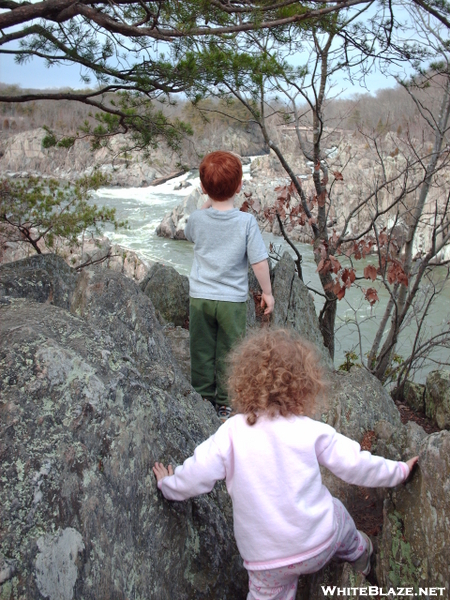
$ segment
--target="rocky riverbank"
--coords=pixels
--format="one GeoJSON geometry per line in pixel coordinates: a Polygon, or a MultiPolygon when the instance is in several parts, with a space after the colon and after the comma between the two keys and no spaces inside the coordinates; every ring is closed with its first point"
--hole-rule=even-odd
{"type": "MultiPolygon", "coordinates": [[[[157,489],[150,467],[156,459],[178,465],[220,424],[212,408],[195,393],[173,353],[155,312],[151,281],[160,289],[160,267],[140,287],[124,275],[93,267],[78,274],[58,256],[40,255],[0,267],[0,452],[2,460],[0,567],[0,599],[93,599],[112,598],[203,600],[245,598],[247,578],[233,540],[231,506],[224,487],[219,484],[211,494],[181,504],[165,501],[157,489]]],[[[402,424],[396,406],[381,384],[362,368],[334,374],[329,367],[330,384],[326,400],[317,410],[316,416],[362,444],[364,448],[395,460],[420,454],[419,467],[411,482],[394,490],[362,491],[374,506],[381,507],[382,531],[374,538],[376,549],[375,581],[382,587],[443,587],[450,591],[449,541],[447,521],[450,510],[450,432],[445,429],[429,436],[415,423],[402,424]]],[[[293,273],[293,263],[286,254],[274,270],[273,281],[278,311],[273,318],[279,325],[290,323],[311,339],[319,339],[316,316],[307,291],[293,273]]],[[[347,565],[332,565],[300,582],[297,600],[323,599],[321,585],[330,584],[342,587],[362,587],[368,584],[347,565]]],[[[352,511],[359,489],[343,483],[324,471],[324,482],[352,511]]],[[[258,317],[252,295],[247,306],[255,327],[258,317]]]]}
{"type": "MultiPolygon", "coordinates": [[[[44,129],[39,128],[2,138],[0,142],[0,176],[19,177],[30,175],[54,177],[61,180],[70,181],[92,173],[93,168],[97,168],[109,177],[111,186],[124,187],[141,187],[150,185],[154,182],[161,181],[180,172],[180,161],[189,168],[198,167],[199,156],[216,149],[207,139],[198,140],[196,145],[198,154],[184,150],[177,154],[163,144],[149,151],[148,157],[142,150],[123,150],[131,141],[120,134],[111,139],[108,146],[92,151],[89,139],[76,139],[74,144],[70,149],[56,147],[44,148],[43,141],[48,134],[44,129]]],[[[243,156],[265,153],[265,147],[260,137],[255,133],[241,134],[230,128],[223,130],[221,139],[217,141],[219,147],[236,152],[243,156]]]]}
{"type": "MultiPolygon", "coordinates": [[[[375,161],[363,139],[352,136],[351,143],[345,134],[335,138],[336,145],[329,148],[327,161],[330,178],[329,186],[331,201],[327,217],[329,230],[339,232],[348,216],[361,202],[364,197],[371,198],[375,179],[381,176],[382,167],[375,161]]],[[[251,163],[250,170],[251,180],[245,180],[241,192],[237,197],[236,205],[240,207],[248,198],[255,202],[253,211],[261,229],[279,235],[280,231],[277,220],[267,220],[265,212],[275,205],[278,194],[277,187],[288,185],[290,181],[273,151],[265,155],[256,157],[251,163]]],[[[425,207],[417,231],[414,252],[417,259],[426,254],[434,242],[432,237],[435,206],[444,214],[444,197],[440,190],[450,188],[450,170],[441,172],[441,185],[430,189],[425,207]]],[[[175,239],[184,239],[183,231],[187,220],[192,211],[200,207],[204,200],[200,191],[196,189],[171,212],[165,216],[157,230],[158,235],[175,239]]],[[[386,228],[393,243],[403,244],[409,211],[399,215],[388,210],[396,191],[392,189],[388,194],[384,189],[376,193],[377,211],[380,216],[377,223],[379,229],[386,228]]],[[[315,194],[312,176],[312,163],[293,150],[295,143],[289,144],[285,141],[285,158],[300,181],[309,202],[313,202],[315,194]]],[[[395,179],[396,173],[404,167],[402,160],[395,152],[397,140],[395,135],[391,134],[386,137],[386,145],[383,149],[385,176],[395,179]]],[[[368,201],[365,209],[348,222],[348,236],[357,235],[360,231],[369,230],[373,211],[372,203],[368,201]]],[[[308,224],[292,226],[287,219],[285,229],[292,241],[310,243],[313,238],[312,231],[308,224]]],[[[436,256],[436,262],[450,261],[450,243],[436,256]]],[[[294,195],[291,208],[296,206],[299,201],[294,195]]]]}
{"type": "MultiPolygon", "coordinates": [[[[204,138],[195,140],[196,152],[184,148],[179,155],[162,144],[149,152],[147,157],[139,150],[124,152],[127,140],[124,136],[114,137],[108,145],[92,152],[88,139],[77,139],[71,148],[44,148],[42,142],[47,134],[44,129],[36,129],[9,136],[0,142],[0,176],[16,177],[30,175],[50,176],[69,181],[92,172],[93,168],[98,168],[110,178],[110,185],[122,187],[140,187],[152,185],[178,173],[180,160],[188,168],[197,167],[201,156],[210,151],[219,148],[233,151],[245,157],[259,155],[251,164],[251,181],[246,181],[240,197],[241,204],[247,196],[256,201],[258,221],[265,230],[279,233],[278,223],[269,223],[264,215],[264,210],[274,205],[277,195],[275,188],[288,182],[286,174],[274,153],[267,154],[267,149],[257,132],[251,131],[244,134],[230,127],[225,129],[214,142],[204,138]]],[[[401,186],[402,177],[394,184],[407,163],[399,151],[401,140],[393,133],[386,134],[379,146],[379,155],[373,155],[365,137],[353,132],[337,131],[328,134],[330,147],[325,151],[329,175],[329,190],[331,205],[328,216],[330,229],[339,230],[347,216],[365,197],[370,198],[376,181],[382,176],[392,180],[391,188],[379,190],[376,196],[377,210],[380,215],[378,226],[387,228],[401,242],[405,233],[407,216],[398,217],[386,209],[401,186]]],[[[431,186],[416,237],[415,253],[418,258],[427,252],[431,244],[435,206],[442,207],[446,196],[441,190],[450,188],[450,170],[444,169],[440,172],[439,186],[431,186]]],[[[294,132],[287,129],[277,131],[277,141],[288,163],[301,181],[308,199],[313,200],[312,166],[298,150],[294,132]]],[[[175,210],[173,215],[167,215],[160,226],[160,235],[177,239],[183,237],[182,230],[189,211],[199,197],[195,195],[175,210]]],[[[350,221],[349,235],[366,229],[370,221],[373,206],[369,201],[366,209],[350,221]]],[[[291,227],[288,222],[286,228],[293,241],[308,242],[312,239],[308,227],[291,227]]],[[[438,262],[450,259],[450,244],[437,257],[438,262]]]]}

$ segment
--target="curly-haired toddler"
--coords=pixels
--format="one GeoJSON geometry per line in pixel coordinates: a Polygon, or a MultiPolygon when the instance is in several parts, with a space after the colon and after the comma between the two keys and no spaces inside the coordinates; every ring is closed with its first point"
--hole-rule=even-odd
{"type": "Polygon", "coordinates": [[[255,335],[248,337],[235,349],[230,358],[229,388],[234,408],[238,413],[223,424],[214,435],[197,447],[193,455],[174,470],[157,462],[153,468],[160,489],[167,499],[182,500],[211,491],[216,481],[224,478],[233,503],[234,529],[237,545],[249,574],[249,592],[246,600],[266,599],[291,600],[295,598],[299,575],[316,572],[333,559],[351,563],[356,570],[366,575],[370,572],[371,541],[367,535],[357,530],[353,520],[341,502],[332,496],[321,480],[320,465],[324,466],[346,482],[369,487],[393,487],[404,481],[419,457],[403,462],[388,460],[361,450],[358,443],[336,432],[331,426],[310,418],[317,399],[325,387],[324,375],[314,348],[291,331],[264,329],[255,335]]]}

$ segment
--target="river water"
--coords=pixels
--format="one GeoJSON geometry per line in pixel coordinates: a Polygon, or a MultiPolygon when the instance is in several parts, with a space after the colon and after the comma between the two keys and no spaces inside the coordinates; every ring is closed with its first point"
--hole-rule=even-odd
{"type": "MultiPolygon", "coordinates": [[[[161,262],[172,266],[182,274],[189,275],[193,257],[193,245],[186,241],[173,240],[158,237],[155,231],[162,218],[181,202],[199,183],[197,174],[193,172],[167,182],[156,187],[138,188],[102,188],[96,194],[94,200],[96,204],[115,208],[117,219],[127,219],[130,228],[116,231],[107,227],[105,232],[111,241],[134,251],[144,260],[161,262]],[[174,188],[186,179],[193,185],[175,192],[174,188]]],[[[335,363],[336,367],[345,361],[345,352],[355,350],[358,355],[367,353],[374,335],[388,297],[384,288],[379,287],[380,302],[373,307],[365,300],[360,289],[352,287],[338,304],[335,363]]],[[[450,316],[450,285],[447,281],[446,286],[433,310],[427,318],[426,338],[449,328],[450,316]]],[[[304,244],[297,244],[303,258],[303,277],[306,284],[314,289],[320,290],[320,284],[313,257],[312,246],[304,244]]],[[[403,334],[397,349],[398,355],[407,356],[415,334],[415,329],[412,324],[403,334]]],[[[290,254],[294,254],[281,237],[263,232],[263,237],[268,247],[271,242],[282,252],[287,250],[290,254]]],[[[424,382],[427,372],[440,367],[435,362],[420,366],[414,376],[414,380],[424,382]]],[[[450,352],[448,348],[437,350],[433,356],[435,360],[450,362],[450,352]]],[[[317,312],[321,308],[323,301],[320,296],[314,294],[317,312]]],[[[244,171],[244,177],[249,178],[248,167],[244,171]]],[[[365,287],[372,287],[373,283],[365,281],[365,287]]],[[[444,277],[443,271],[436,276],[444,277]]]]}

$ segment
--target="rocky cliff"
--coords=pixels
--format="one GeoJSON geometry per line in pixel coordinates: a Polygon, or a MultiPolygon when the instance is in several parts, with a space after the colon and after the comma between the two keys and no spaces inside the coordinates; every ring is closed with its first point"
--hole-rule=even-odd
{"type": "Polygon", "coordinates": [[[44,148],[42,143],[47,133],[44,129],[40,128],[12,135],[0,141],[0,175],[16,176],[33,175],[42,175],[70,181],[91,173],[94,166],[110,177],[110,185],[124,187],[138,187],[151,185],[155,181],[180,171],[179,163],[194,167],[198,166],[199,157],[220,147],[226,150],[231,150],[243,156],[257,155],[266,151],[260,134],[254,130],[243,134],[228,126],[221,133],[214,143],[206,137],[196,141],[197,152],[192,152],[191,145],[187,144],[188,148],[176,153],[163,144],[149,151],[148,157],[140,150],[123,151],[129,141],[126,136],[118,135],[111,139],[108,146],[92,151],[88,139],[77,139],[72,147],[68,149],[55,147],[44,148]]]}

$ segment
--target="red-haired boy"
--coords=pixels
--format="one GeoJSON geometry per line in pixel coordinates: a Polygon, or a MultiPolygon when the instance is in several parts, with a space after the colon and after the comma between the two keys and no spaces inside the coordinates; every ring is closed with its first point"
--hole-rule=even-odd
{"type": "Polygon", "coordinates": [[[224,421],[230,416],[232,410],[228,398],[225,380],[225,358],[237,340],[245,334],[248,290],[248,264],[251,264],[262,290],[261,306],[265,307],[265,314],[272,313],[274,306],[269,270],[267,250],[254,217],[234,207],[235,195],[240,192],[242,184],[242,164],[237,156],[229,152],[217,151],[206,155],[200,165],[201,190],[209,196],[201,210],[193,211],[185,228],[185,237],[194,244],[194,259],[190,277],[190,326],[191,382],[198,393],[216,405],[219,418],[224,421]]]}

